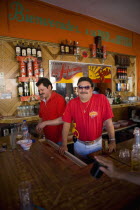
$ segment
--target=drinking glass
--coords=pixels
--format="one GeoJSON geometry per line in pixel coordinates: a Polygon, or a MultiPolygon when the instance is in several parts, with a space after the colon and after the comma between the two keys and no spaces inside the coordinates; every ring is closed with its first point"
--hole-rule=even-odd
{"type": "Polygon", "coordinates": [[[31,200],[31,183],[28,181],[24,181],[19,184],[19,189],[20,205],[20,210],[33,210],[33,206],[31,200]]]}

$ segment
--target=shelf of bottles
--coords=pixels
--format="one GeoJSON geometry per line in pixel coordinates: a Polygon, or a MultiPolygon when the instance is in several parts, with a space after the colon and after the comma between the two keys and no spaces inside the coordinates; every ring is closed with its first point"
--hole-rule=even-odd
{"type": "MultiPolygon", "coordinates": [[[[80,50],[79,43],[78,41],[74,41],[70,40],[71,41],[66,40],[62,40],[64,41],[61,41],[60,46],[60,54],[63,55],[73,55],[77,57],[79,57],[81,53],[80,50]]],[[[95,39],[95,43],[91,44],[90,48],[91,56],[89,57],[94,58],[106,59],[107,58],[106,47],[107,46],[102,46],[102,40],[101,36],[96,36],[95,39]]]]}
{"type": "Polygon", "coordinates": [[[38,88],[36,86],[36,82],[37,82],[39,77],[43,77],[44,75],[44,70],[42,67],[42,62],[41,64],[42,58],[42,54],[41,49],[39,43],[38,44],[36,47],[34,43],[30,45],[29,41],[26,45],[23,40],[22,43],[18,43],[17,41],[17,44],[15,48],[16,54],[16,58],[19,63],[20,71],[20,75],[18,78],[18,87],[17,85],[18,91],[18,96],[19,96],[21,101],[26,101],[39,100],[38,88]]]}
{"type": "Polygon", "coordinates": [[[129,56],[125,55],[121,55],[117,54],[116,56],[115,54],[115,65],[117,66],[116,69],[116,76],[117,78],[115,79],[116,83],[116,91],[120,92],[124,92],[129,91],[130,87],[129,88],[128,78],[127,71],[127,67],[130,66],[130,60],[129,56]]]}
{"type": "Polygon", "coordinates": [[[60,54],[63,55],[69,55],[80,56],[80,49],[78,41],[74,41],[70,40],[71,41],[66,40],[62,40],[64,41],[61,41],[60,46],[60,54]]]}

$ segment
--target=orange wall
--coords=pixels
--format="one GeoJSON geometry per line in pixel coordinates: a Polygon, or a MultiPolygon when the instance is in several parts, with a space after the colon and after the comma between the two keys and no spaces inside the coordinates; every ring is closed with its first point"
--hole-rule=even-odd
{"type": "MultiPolygon", "coordinates": [[[[90,17],[68,11],[45,3],[35,0],[1,0],[0,14],[0,36],[5,36],[36,40],[58,43],[62,40],[66,39],[71,40],[75,40],[79,41],[79,45],[84,47],[88,47],[94,40],[94,36],[101,35],[103,40],[102,44],[107,46],[107,51],[109,51],[132,55],[137,55],[137,63],[138,79],[140,82],[140,35],[133,32],[111,24],[106,23],[90,17]]],[[[140,87],[138,87],[138,92],[140,96],[140,87]]]]}

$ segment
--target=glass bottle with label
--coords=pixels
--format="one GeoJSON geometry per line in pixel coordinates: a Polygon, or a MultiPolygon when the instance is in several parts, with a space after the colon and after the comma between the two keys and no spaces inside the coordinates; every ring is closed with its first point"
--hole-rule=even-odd
{"type": "Polygon", "coordinates": [[[33,76],[33,68],[32,59],[29,57],[27,61],[27,75],[28,77],[33,76]]]}
{"type": "Polygon", "coordinates": [[[38,42],[37,51],[36,49],[37,53],[36,51],[37,55],[37,58],[40,60],[42,60],[42,55],[41,48],[38,42]]]}
{"type": "Polygon", "coordinates": [[[26,49],[27,53],[27,56],[31,56],[31,48],[29,43],[29,41],[26,49]]]}
{"type": "Polygon", "coordinates": [[[78,42],[74,42],[74,55],[79,55],[80,53],[79,43],[78,42]]]}
{"type": "Polygon", "coordinates": [[[32,56],[35,57],[36,57],[37,53],[37,51],[34,45],[34,44],[33,42],[32,49],[32,56]]]}
{"type": "Polygon", "coordinates": [[[60,46],[60,52],[61,54],[65,54],[65,46],[63,41],[61,41],[60,46]]]}
{"type": "Polygon", "coordinates": [[[39,73],[39,77],[44,77],[44,70],[42,66],[42,64],[40,64],[39,73]]]}
{"type": "Polygon", "coordinates": [[[15,48],[16,54],[16,56],[21,56],[21,48],[18,42],[18,40],[15,48]]]}
{"type": "Polygon", "coordinates": [[[72,40],[70,40],[69,51],[70,54],[74,54],[73,44],[72,40]]]}
{"type": "Polygon", "coordinates": [[[91,47],[91,56],[92,58],[96,58],[96,44],[92,44],[91,47]]]}
{"type": "Polygon", "coordinates": [[[21,97],[23,96],[23,84],[20,82],[17,87],[18,89],[18,96],[21,97]]]}
{"type": "Polygon", "coordinates": [[[26,48],[23,40],[22,43],[22,47],[21,52],[21,56],[27,56],[26,52],[26,48]]]}
{"type": "Polygon", "coordinates": [[[29,86],[28,82],[24,82],[24,96],[29,96],[29,86]]]}
{"type": "Polygon", "coordinates": [[[74,98],[73,95],[74,94],[71,94],[70,99],[70,100],[74,98]]]}
{"type": "Polygon", "coordinates": [[[65,53],[68,54],[69,54],[69,47],[68,40],[66,40],[65,49],[65,53]]]}
{"type": "Polygon", "coordinates": [[[35,95],[34,84],[34,83],[33,79],[30,78],[30,84],[29,82],[30,91],[30,95],[35,95]]]}
{"type": "Polygon", "coordinates": [[[68,103],[70,99],[67,93],[65,99],[66,103],[68,103]]]}

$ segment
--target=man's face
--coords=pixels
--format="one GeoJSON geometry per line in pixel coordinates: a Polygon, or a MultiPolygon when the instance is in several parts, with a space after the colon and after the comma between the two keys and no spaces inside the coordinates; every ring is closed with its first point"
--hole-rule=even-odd
{"type": "Polygon", "coordinates": [[[38,89],[41,100],[46,99],[48,99],[51,95],[52,89],[51,91],[51,87],[49,84],[48,88],[46,87],[42,84],[41,83],[38,87],[38,89]]]}
{"type": "Polygon", "coordinates": [[[78,86],[78,94],[81,100],[81,101],[85,102],[89,100],[91,97],[93,92],[93,88],[92,88],[90,83],[87,81],[83,81],[79,83],[78,86]]]}

